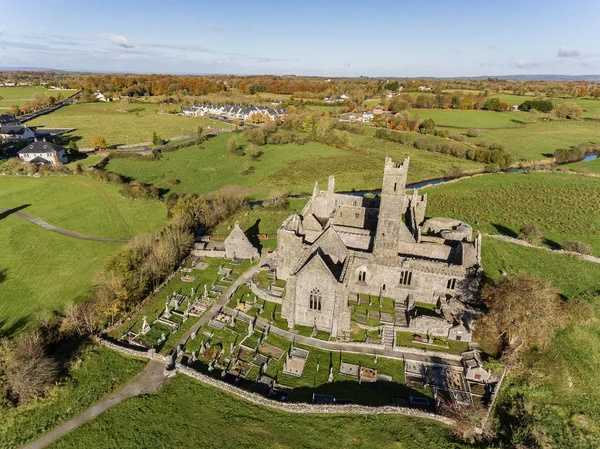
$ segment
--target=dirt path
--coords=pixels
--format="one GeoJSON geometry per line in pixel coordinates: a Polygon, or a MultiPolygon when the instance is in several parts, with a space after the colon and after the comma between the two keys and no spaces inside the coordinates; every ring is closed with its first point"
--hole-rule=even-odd
{"type": "MultiPolygon", "coordinates": [[[[91,236],[77,233],[58,227],[38,218],[19,211],[15,211],[10,213],[10,215],[16,215],[23,219],[50,231],[70,237],[85,240],[104,242],[128,242],[130,239],[123,239],[91,236]]],[[[11,209],[4,208],[0,208],[0,212],[10,212],[11,209]]]]}
{"type": "Polygon", "coordinates": [[[132,380],[108,396],[73,418],[47,433],[38,439],[23,447],[23,449],[41,449],[56,441],[80,426],[92,420],[104,412],[125,400],[139,395],[152,394],[156,392],[164,383],[166,377],[164,364],[157,361],[151,360],[141,372],[132,380]]]}

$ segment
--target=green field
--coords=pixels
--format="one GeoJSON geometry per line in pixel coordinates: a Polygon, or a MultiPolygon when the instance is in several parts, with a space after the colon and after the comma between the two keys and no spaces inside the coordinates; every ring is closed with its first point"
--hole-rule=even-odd
{"type": "Polygon", "coordinates": [[[563,167],[563,168],[574,171],[582,173],[587,173],[600,174],[600,158],[592,161],[580,162],[569,164],[563,167]]]}
{"type": "Polygon", "coordinates": [[[230,153],[227,149],[227,142],[232,135],[228,134],[209,139],[199,147],[184,148],[172,153],[165,153],[159,161],[144,161],[129,159],[114,159],[108,164],[107,170],[178,192],[202,193],[217,190],[226,186],[241,186],[252,198],[263,198],[285,192],[296,193],[311,193],[316,180],[326,186],[328,175],[336,175],[336,190],[376,188],[380,187],[385,156],[388,155],[401,162],[407,155],[411,156],[409,182],[442,177],[447,167],[458,166],[474,169],[483,165],[445,155],[426,152],[392,142],[384,141],[367,136],[348,135],[355,146],[355,150],[341,150],[314,141],[301,145],[294,144],[261,146],[260,150],[264,152],[259,161],[253,161],[249,155],[241,157],[230,153]],[[182,181],[177,186],[167,183],[171,178],[182,181]],[[254,167],[250,174],[240,173],[250,167],[254,167]]]}
{"type": "MultiPolygon", "coordinates": [[[[23,326],[34,325],[36,317],[50,311],[60,311],[66,304],[82,299],[88,292],[95,276],[100,270],[107,258],[121,248],[123,244],[90,241],[64,236],[42,228],[15,215],[0,215],[0,239],[3,243],[0,260],[0,332],[10,333],[23,326]]],[[[13,208],[29,204],[22,211],[68,230],[91,235],[106,237],[131,237],[139,233],[154,230],[166,222],[166,209],[161,203],[144,200],[129,200],[118,195],[116,186],[101,183],[82,176],[48,177],[35,178],[6,176],[0,179],[0,207],[13,208]]]]}
{"type": "Polygon", "coordinates": [[[488,128],[511,127],[519,127],[527,124],[528,117],[529,113],[501,112],[497,112],[481,110],[473,110],[431,109],[424,110],[418,109],[412,109],[413,116],[419,115],[423,120],[432,118],[437,125],[464,128],[488,128]]]}
{"type": "Polygon", "coordinates": [[[518,173],[508,173],[493,175],[484,175],[436,186],[427,187],[428,201],[427,215],[450,217],[460,219],[485,233],[517,236],[521,228],[527,224],[534,224],[542,231],[547,244],[551,247],[564,244],[568,240],[582,241],[591,245],[596,255],[600,255],[600,180],[589,177],[565,174],[545,173],[522,174],[518,173]]]}
{"type": "Polygon", "coordinates": [[[29,177],[5,176],[0,178],[0,207],[11,208],[27,205],[22,211],[47,221],[56,226],[87,235],[118,238],[129,238],[143,232],[154,230],[166,223],[166,207],[160,202],[144,200],[130,200],[120,195],[118,186],[97,181],[85,176],[44,176],[36,179],[29,177]]]}
{"type": "Polygon", "coordinates": [[[450,441],[449,428],[435,422],[401,416],[378,415],[360,416],[289,414],[257,406],[216,389],[179,375],[170,381],[157,395],[140,397],[129,400],[109,410],[93,421],[81,427],[54,444],[50,448],[161,447],[167,442],[170,447],[269,448],[290,448],[294,447],[313,448],[370,448],[391,447],[416,449],[433,447],[441,449],[448,448],[458,449],[465,446],[450,441]]]}
{"type": "Polygon", "coordinates": [[[63,136],[74,139],[80,148],[91,148],[91,136],[98,135],[105,137],[109,146],[114,146],[152,141],[153,131],[163,138],[167,138],[183,135],[196,135],[198,126],[217,128],[229,127],[229,124],[212,120],[168,114],[156,114],[160,109],[160,105],[136,103],[129,103],[129,112],[119,112],[120,103],[88,103],[76,104],[62,108],[52,113],[27,122],[29,126],[44,126],[48,128],[77,128],[72,132],[63,136]]]}
{"type": "Polygon", "coordinates": [[[57,96],[60,92],[65,99],[78,91],[74,90],[50,90],[43,86],[3,87],[0,87],[0,97],[4,98],[0,102],[0,110],[5,109],[10,109],[11,106],[15,104],[22,106],[33,98],[36,93],[39,93],[48,96],[57,96]]]}
{"type": "Polygon", "coordinates": [[[143,361],[127,357],[109,349],[97,347],[92,350],[87,350],[83,357],[83,361],[72,368],[59,385],[55,387],[40,401],[14,408],[0,408],[0,446],[4,448],[17,448],[30,441],[37,439],[43,434],[86,409],[104,396],[110,393],[127,381],[141,370],[146,365],[143,361]]]}

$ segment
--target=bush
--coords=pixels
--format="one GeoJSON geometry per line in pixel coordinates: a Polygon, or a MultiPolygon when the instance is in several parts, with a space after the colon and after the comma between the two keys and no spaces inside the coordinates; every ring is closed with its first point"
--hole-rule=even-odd
{"type": "Polygon", "coordinates": [[[240,142],[238,136],[234,136],[229,139],[228,144],[228,149],[230,153],[240,156],[244,156],[245,155],[244,148],[244,144],[240,142]]]}
{"type": "Polygon", "coordinates": [[[467,130],[466,135],[469,137],[478,137],[481,135],[481,131],[478,129],[472,128],[467,130]]]}
{"type": "Polygon", "coordinates": [[[418,137],[414,142],[413,144],[416,149],[424,150],[428,149],[429,145],[429,141],[427,138],[423,137],[418,137]]]}
{"type": "Polygon", "coordinates": [[[530,244],[537,245],[541,242],[542,238],[542,233],[540,229],[536,226],[532,224],[528,224],[523,226],[520,231],[518,237],[519,239],[524,240],[530,244]]]}
{"type": "Polygon", "coordinates": [[[462,142],[466,140],[464,135],[457,133],[453,133],[448,135],[449,138],[458,142],[462,142]]]}
{"type": "Polygon", "coordinates": [[[581,242],[575,241],[566,241],[562,247],[565,251],[570,251],[585,255],[592,255],[592,249],[590,245],[581,242]]]}
{"type": "Polygon", "coordinates": [[[267,135],[266,131],[261,128],[247,128],[244,132],[247,141],[260,146],[267,144],[267,135]]]}
{"type": "Polygon", "coordinates": [[[175,178],[169,178],[171,179],[167,180],[167,183],[172,185],[176,185],[180,184],[180,180],[175,178]]]}
{"type": "Polygon", "coordinates": [[[537,99],[535,100],[527,100],[519,105],[519,110],[527,112],[532,110],[536,110],[540,112],[546,113],[551,112],[554,106],[551,100],[543,100],[537,99]]]}
{"type": "Polygon", "coordinates": [[[432,119],[430,118],[426,120],[419,124],[418,129],[420,133],[425,134],[432,134],[435,130],[436,122],[432,119]]]}

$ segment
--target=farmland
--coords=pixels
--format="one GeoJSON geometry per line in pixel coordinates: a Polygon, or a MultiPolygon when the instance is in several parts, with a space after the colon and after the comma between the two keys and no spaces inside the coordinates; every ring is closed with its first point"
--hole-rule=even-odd
{"type": "Polygon", "coordinates": [[[116,103],[83,103],[71,105],[47,115],[40,117],[28,122],[28,126],[43,126],[49,128],[76,128],[76,130],[64,136],[69,139],[75,140],[80,148],[87,148],[91,146],[91,136],[98,135],[105,137],[109,146],[113,146],[152,141],[153,132],[157,132],[162,139],[182,135],[196,135],[198,126],[217,128],[231,126],[227,124],[212,120],[169,114],[159,114],[160,105],[137,103],[130,104],[127,112],[119,112],[120,104],[116,103]]]}
{"type": "Polygon", "coordinates": [[[597,212],[600,208],[600,193],[597,179],[589,177],[565,174],[543,173],[524,174],[510,173],[506,174],[478,176],[443,185],[431,186],[426,189],[429,198],[427,216],[443,216],[461,219],[478,229],[486,233],[516,236],[524,225],[533,224],[540,228],[547,243],[551,247],[564,244],[568,240],[578,240],[592,245],[595,254],[600,256],[600,220],[597,212]]]}
{"type": "Polygon", "coordinates": [[[409,172],[409,182],[442,177],[446,169],[456,166],[473,169],[482,168],[480,164],[440,154],[433,154],[392,142],[380,141],[367,136],[350,136],[351,142],[356,148],[352,150],[343,150],[315,142],[303,144],[267,145],[259,147],[264,154],[255,162],[249,155],[241,157],[230,153],[227,149],[227,142],[231,137],[231,133],[210,139],[199,147],[184,148],[173,153],[165,153],[159,161],[144,161],[129,159],[113,159],[106,169],[135,179],[177,192],[203,193],[217,190],[226,186],[242,186],[252,198],[263,198],[285,192],[296,193],[311,193],[315,181],[326,183],[328,175],[336,174],[336,189],[343,190],[370,188],[379,188],[381,181],[381,171],[386,154],[401,161],[406,155],[411,155],[411,168],[409,172]],[[181,182],[176,185],[168,184],[169,179],[177,179],[181,182]]]}
{"type": "Polygon", "coordinates": [[[413,115],[417,115],[424,119],[433,119],[437,125],[464,128],[489,128],[512,127],[519,127],[527,124],[529,113],[499,112],[480,110],[455,110],[429,109],[427,110],[413,110],[413,115]]]}
{"type": "MultiPolygon", "coordinates": [[[[45,313],[62,310],[65,305],[83,299],[91,287],[94,278],[109,256],[115,253],[123,244],[82,240],[58,234],[42,228],[19,217],[6,213],[0,217],[0,239],[4,242],[0,264],[0,281],[2,292],[0,303],[0,332],[10,333],[24,326],[34,326],[36,318],[42,318],[45,313]]],[[[162,204],[143,200],[132,201],[117,195],[118,188],[83,177],[45,177],[37,179],[22,177],[1,177],[0,182],[0,203],[3,208],[14,208],[25,206],[22,211],[68,230],[94,236],[128,238],[140,233],[153,230],[166,222],[166,210],[162,204]]]]}
{"type": "Polygon", "coordinates": [[[77,92],[76,90],[49,90],[42,86],[26,86],[22,87],[0,87],[0,97],[4,98],[0,102],[0,112],[4,113],[8,111],[1,111],[4,109],[8,109],[15,104],[22,106],[33,98],[35,94],[38,94],[48,96],[57,96],[60,92],[64,99],[65,98],[70,96],[77,92]]]}
{"type": "Polygon", "coordinates": [[[217,389],[199,383],[183,376],[177,376],[155,395],[135,398],[119,405],[55,443],[51,448],[108,447],[116,445],[123,447],[149,447],[168,440],[172,447],[204,447],[209,440],[215,447],[271,448],[296,447],[301,440],[303,447],[319,448],[342,447],[356,447],[371,448],[409,443],[410,447],[416,449],[433,447],[458,449],[465,446],[450,441],[449,429],[438,423],[401,416],[378,415],[364,416],[293,414],[275,411],[241,401],[217,389]]]}

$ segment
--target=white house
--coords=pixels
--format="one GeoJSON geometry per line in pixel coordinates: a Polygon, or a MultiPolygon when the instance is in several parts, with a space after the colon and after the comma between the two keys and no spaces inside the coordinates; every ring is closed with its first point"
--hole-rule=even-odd
{"type": "Polygon", "coordinates": [[[10,141],[25,141],[34,139],[35,135],[33,131],[22,124],[18,119],[11,115],[7,114],[0,114],[0,139],[10,141]]]}
{"type": "Polygon", "coordinates": [[[55,144],[43,141],[37,141],[31,143],[21,150],[18,153],[19,158],[23,160],[34,164],[55,165],[60,165],[68,162],[65,148],[55,144]]]}
{"type": "Polygon", "coordinates": [[[96,99],[99,101],[103,101],[104,102],[108,101],[106,97],[99,91],[96,91],[94,94],[96,99]]]}

